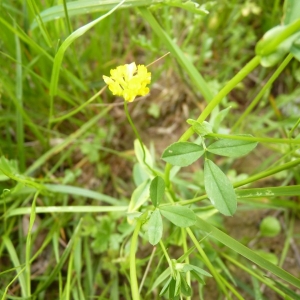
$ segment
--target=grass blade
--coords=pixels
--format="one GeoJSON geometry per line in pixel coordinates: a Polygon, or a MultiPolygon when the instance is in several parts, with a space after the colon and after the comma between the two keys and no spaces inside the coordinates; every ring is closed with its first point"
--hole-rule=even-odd
{"type": "Polygon", "coordinates": [[[82,125],[77,131],[72,134],[61,143],[61,144],[57,145],[42,155],[29,167],[25,173],[25,174],[29,174],[33,172],[41,166],[50,158],[54,155],[62,151],[69,145],[73,142],[80,136],[86,132],[89,128],[95,125],[97,121],[107,114],[107,113],[112,107],[113,106],[109,106],[104,109],[99,114],[95,116],[87,122],[82,125]]]}
{"type": "MultiPolygon", "coordinates": [[[[35,211],[36,211],[37,215],[39,213],[72,213],[76,214],[81,213],[89,213],[110,212],[117,212],[126,211],[128,208],[128,206],[116,206],[118,207],[110,206],[50,206],[46,207],[36,207],[35,211]]],[[[7,217],[9,217],[19,215],[30,214],[32,210],[31,207],[25,207],[21,208],[17,208],[7,212],[6,218],[7,217]]]]}
{"type": "MultiPolygon", "coordinates": [[[[112,9],[117,5],[120,4],[120,0],[109,0],[99,2],[98,0],[82,0],[78,1],[67,2],[67,6],[68,15],[69,17],[91,13],[108,11],[112,9]]],[[[65,17],[64,5],[58,5],[47,9],[42,12],[41,15],[43,22],[47,22],[55,20],[59,18],[65,17]]],[[[153,4],[154,0],[142,0],[138,1],[132,0],[121,4],[119,8],[125,8],[143,6],[147,6],[153,4]]],[[[35,29],[38,25],[35,20],[31,25],[31,30],[35,29]]],[[[155,1],[156,3],[163,1],[155,1]]]]}
{"type": "Polygon", "coordinates": [[[237,253],[238,253],[253,262],[259,266],[298,288],[300,288],[300,280],[294,276],[289,273],[266,260],[254,252],[250,249],[229,236],[200,218],[198,218],[195,226],[196,226],[217,240],[237,253]]]}
{"type": "Polygon", "coordinates": [[[292,186],[277,187],[261,188],[243,189],[239,189],[235,190],[236,193],[238,198],[247,198],[268,197],[289,196],[299,196],[300,194],[300,185],[296,185],[292,186]]]}
{"type": "Polygon", "coordinates": [[[76,228],[75,229],[73,234],[65,250],[61,256],[59,261],[58,263],[47,278],[45,282],[39,287],[37,291],[35,291],[34,295],[37,295],[48,287],[55,279],[55,278],[59,272],[60,272],[70,253],[73,248],[73,246],[80,232],[82,221],[82,219],[81,218],[76,228]]]}
{"type": "MultiPolygon", "coordinates": [[[[21,290],[21,294],[23,298],[27,298],[29,296],[27,288],[26,281],[25,273],[23,272],[25,269],[26,268],[22,268],[18,257],[16,251],[15,247],[14,247],[12,242],[8,237],[4,235],[2,238],[3,243],[5,246],[9,254],[10,258],[13,263],[14,267],[16,268],[16,272],[19,274],[18,279],[20,284],[21,290]]],[[[30,208],[29,208],[30,210],[32,209],[30,208]]]]}
{"type": "Polygon", "coordinates": [[[19,162],[19,166],[22,173],[25,169],[24,142],[24,123],[22,114],[23,108],[23,98],[22,69],[22,55],[19,37],[15,34],[16,52],[16,59],[17,63],[16,68],[16,98],[18,105],[17,107],[16,105],[16,124],[17,144],[19,162]]]}
{"type": "Polygon", "coordinates": [[[165,32],[148,9],[140,7],[139,10],[144,19],[149,23],[153,30],[158,36],[165,44],[168,49],[175,57],[182,68],[186,71],[197,88],[202,94],[206,101],[209,102],[212,100],[213,96],[206,82],[202,76],[196,68],[186,57],[182,51],[177,44],[173,42],[169,35],[165,32]]]}

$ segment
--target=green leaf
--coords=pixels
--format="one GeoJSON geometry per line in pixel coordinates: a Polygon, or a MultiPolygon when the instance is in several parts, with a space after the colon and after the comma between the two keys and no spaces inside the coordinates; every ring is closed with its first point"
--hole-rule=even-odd
{"type": "Polygon", "coordinates": [[[299,40],[295,42],[291,48],[290,51],[299,62],[300,60],[300,42],[299,40]]]}
{"type": "Polygon", "coordinates": [[[191,164],[201,157],[204,153],[204,151],[203,147],[194,143],[188,142],[176,142],[166,148],[162,155],[162,159],[167,162],[173,165],[183,167],[187,166],[191,164]]]}
{"type": "Polygon", "coordinates": [[[153,213],[152,213],[148,223],[148,233],[149,243],[153,245],[156,245],[160,240],[162,236],[163,228],[162,218],[160,213],[159,210],[154,210],[153,213]]]}
{"type": "Polygon", "coordinates": [[[182,273],[181,275],[179,272],[181,279],[181,292],[184,296],[189,297],[192,295],[192,291],[191,288],[186,281],[186,280],[182,273]]]}
{"type": "MultiPolygon", "coordinates": [[[[138,139],[137,138],[134,142],[134,146],[135,154],[139,163],[143,167],[145,171],[151,175],[152,175],[152,173],[144,162],[144,157],[143,150],[140,143],[138,139]]],[[[143,145],[145,152],[145,162],[153,169],[154,161],[149,151],[145,145],[143,145]]]]}
{"type": "Polygon", "coordinates": [[[1,156],[0,159],[0,166],[1,170],[4,174],[7,173],[18,173],[17,162],[18,161],[12,160],[8,160],[5,156],[1,156]]]}
{"type": "Polygon", "coordinates": [[[176,272],[176,277],[175,282],[176,280],[175,287],[175,296],[179,295],[181,286],[181,277],[179,272],[176,272]]]}
{"type": "Polygon", "coordinates": [[[157,277],[151,288],[151,291],[155,290],[169,275],[170,277],[171,272],[169,267],[157,277]]]}
{"type": "Polygon", "coordinates": [[[19,184],[15,189],[16,190],[18,190],[18,186],[20,187],[21,189],[22,185],[26,185],[42,192],[45,192],[45,187],[34,179],[28,176],[25,176],[17,173],[18,170],[15,162],[14,161],[10,161],[3,156],[1,156],[0,159],[0,177],[2,180],[5,179],[5,176],[9,178],[18,182],[19,184]]]}
{"type": "Polygon", "coordinates": [[[140,163],[135,163],[133,167],[133,179],[136,186],[140,185],[143,182],[148,179],[149,179],[150,175],[146,171],[141,165],[140,163]]]}
{"type": "Polygon", "coordinates": [[[300,34],[299,30],[300,28],[300,19],[298,19],[292,23],[288,25],[283,25],[277,26],[269,30],[257,44],[255,49],[257,55],[261,56],[261,64],[265,67],[269,67],[274,65],[278,62],[282,60],[284,56],[290,52],[294,43],[299,40],[300,34]]]}
{"type": "Polygon", "coordinates": [[[211,274],[204,270],[196,266],[190,264],[182,263],[176,263],[175,265],[175,269],[180,272],[184,272],[185,273],[189,271],[194,271],[200,274],[201,275],[212,277],[211,274]]]}
{"type": "Polygon", "coordinates": [[[150,180],[146,180],[136,188],[132,194],[132,195],[128,209],[129,214],[131,212],[137,211],[139,207],[145,203],[149,197],[149,194],[150,180]]]}
{"type": "Polygon", "coordinates": [[[160,208],[161,214],[170,221],[177,226],[182,227],[188,227],[194,225],[194,224],[196,220],[196,216],[194,212],[190,209],[186,207],[180,206],[163,206],[161,207],[160,208]]]}
{"type": "MultiPolygon", "coordinates": [[[[213,143],[207,147],[207,151],[221,156],[236,157],[244,156],[250,152],[256,147],[258,143],[257,142],[242,140],[222,139],[213,143]]],[[[251,135],[244,135],[242,136],[247,136],[251,137],[251,135]]]]}
{"type": "Polygon", "coordinates": [[[172,278],[170,282],[168,290],[169,292],[169,299],[173,299],[174,298],[176,294],[175,295],[176,287],[176,282],[174,278],[172,278]]]}
{"type": "Polygon", "coordinates": [[[268,252],[261,250],[257,250],[254,252],[263,258],[271,263],[275,264],[273,265],[278,265],[278,257],[273,253],[268,252]]]}
{"type": "Polygon", "coordinates": [[[200,275],[209,276],[207,277],[212,277],[212,275],[206,271],[201,268],[198,267],[194,265],[189,265],[193,270],[195,272],[199,274],[200,275]]]}
{"type": "Polygon", "coordinates": [[[150,185],[150,197],[153,204],[156,207],[163,199],[164,194],[165,190],[165,183],[162,177],[158,176],[156,176],[152,181],[150,185]]]}
{"type": "Polygon", "coordinates": [[[178,272],[183,272],[185,273],[192,270],[192,269],[191,265],[184,263],[176,263],[175,266],[175,270],[180,271],[178,272]]]}
{"type": "Polygon", "coordinates": [[[9,160],[3,156],[1,156],[0,159],[0,181],[4,181],[9,180],[9,176],[5,174],[14,174],[19,172],[17,162],[16,160],[9,160]]]}
{"type": "Polygon", "coordinates": [[[206,158],[204,166],[204,181],[205,189],[209,199],[216,208],[223,214],[228,216],[232,216],[236,211],[237,205],[236,195],[232,185],[228,178],[227,178],[220,168],[211,161],[206,158]]]}
{"type": "Polygon", "coordinates": [[[264,218],[261,223],[260,226],[260,232],[262,236],[269,237],[273,237],[277,236],[280,232],[281,231],[281,227],[280,223],[277,218],[271,216],[267,216],[269,217],[264,218]]]}
{"type": "Polygon", "coordinates": [[[191,273],[196,280],[200,283],[204,285],[205,285],[205,281],[201,278],[199,274],[193,270],[192,269],[191,273]]]}
{"type": "Polygon", "coordinates": [[[160,106],[155,103],[152,102],[150,105],[150,106],[147,111],[148,114],[156,119],[159,118],[160,114],[160,106]]]}
{"type": "Polygon", "coordinates": [[[167,290],[169,286],[172,279],[172,277],[169,277],[169,278],[163,287],[159,295],[161,296],[166,293],[167,290]]]}
{"type": "Polygon", "coordinates": [[[218,132],[221,122],[222,122],[229,112],[229,111],[231,108],[231,106],[230,106],[225,109],[222,110],[215,115],[215,117],[212,116],[214,116],[213,114],[210,116],[214,118],[212,119],[211,117],[210,122],[213,126],[213,131],[218,132]]]}
{"type": "Polygon", "coordinates": [[[212,125],[209,123],[205,121],[204,121],[201,123],[196,120],[190,119],[188,119],[187,122],[188,124],[192,125],[193,130],[199,135],[201,136],[205,136],[213,132],[212,125]]]}
{"type": "Polygon", "coordinates": [[[300,1],[298,0],[285,0],[284,3],[284,9],[283,24],[285,24],[286,25],[291,23],[300,18],[300,1]]]}
{"type": "Polygon", "coordinates": [[[260,62],[262,66],[266,68],[271,67],[282,61],[285,56],[286,56],[287,52],[279,49],[277,51],[267,55],[261,57],[261,61],[260,62]]]}
{"type": "Polygon", "coordinates": [[[273,49],[270,49],[266,54],[265,49],[273,40],[277,36],[285,30],[285,26],[279,25],[277,26],[276,26],[267,31],[261,39],[256,45],[255,50],[257,55],[266,55],[270,54],[275,51],[276,51],[276,47],[273,47],[273,49]]]}

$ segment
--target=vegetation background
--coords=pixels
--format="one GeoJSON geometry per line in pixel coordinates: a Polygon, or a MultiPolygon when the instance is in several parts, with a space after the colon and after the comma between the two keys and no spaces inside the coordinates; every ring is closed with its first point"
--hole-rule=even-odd
{"type": "MultiPolygon", "coordinates": [[[[148,65],[153,77],[149,94],[128,105],[130,114],[145,144],[156,161],[157,167],[163,169],[164,163],[160,158],[164,149],[179,138],[189,126],[185,121],[190,118],[196,119],[207,104],[201,83],[193,81],[186,62],[190,61],[202,75],[211,94],[216,95],[255,55],[256,44],[266,32],[281,23],[286,10],[282,1],[245,0],[195,1],[200,6],[180,1],[97,1],[19,1],[1,0],[0,5],[0,124],[1,136],[0,185],[1,189],[0,296],[5,299],[132,299],[130,269],[130,240],[135,226],[127,218],[127,209],[133,192],[140,183],[134,144],[135,137],[124,112],[122,99],[112,96],[106,87],[101,75],[109,75],[110,69],[131,62],[148,65]],[[150,19],[145,17],[147,8],[164,30],[164,36],[159,35],[150,19]]],[[[207,209],[198,212],[201,217],[247,247],[259,252],[261,256],[296,277],[300,277],[299,230],[299,165],[295,162],[293,166],[257,180],[246,188],[293,187],[272,197],[239,198],[238,212],[232,217],[224,217],[207,209]],[[265,229],[261,224],[268,215],[273,217],[265,229]]],[[[246,133],[261,138],[287,139],[293,137],[299,141],[300,68],[298,59],[291,59],[272,85],[266,84],[283,59],[268,68],[259,66],[222,99],[219,109],[232,108],[220,127],[219,133],[246,133]],[[250,104],[265,86],[258,103],[250,104]]],[[[299,281],[293,281],[295,287],[286,285],[274,278],[272,269],[264,271],[218,241],[211,239],[198,228],[194,231],[214,269],[238,292],[224,292],[215,278],[205,277],[191,281],[193,296],[179,296],[190,299],[299,299],[299,281]]],[[[250,155],[238,159],[219,157],[214,159],[234,184],[282,163],[288,163],[299,159],[299,143],[262,143],[250,155]]],[[[157,280],[168,266],[161,248],[150,245],[143,230],[137,250],[136,270],[142,299],[163,299],[169,297],[159,295],[165,282],[157,280]]],[[[182,199],[189,199],[204,193],[202,161],[198,161],[189,167],[182,169],[174,182],[182,199]]],[[[178,260],[193,244],[187,239],[184,243],[183,231],[166,222],[162,239],[171,257],[178,260]]],[[[206,270],[205,260],[192,251],[191,262],[206,270]]]]}

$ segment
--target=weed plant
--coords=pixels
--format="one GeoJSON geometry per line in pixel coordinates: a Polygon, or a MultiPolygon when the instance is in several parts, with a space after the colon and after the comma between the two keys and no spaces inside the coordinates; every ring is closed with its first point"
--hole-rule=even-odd
{"type": "Polygon", "coordinates": [[[299,233],[300,159],[299,119],[300,2],[291,0],[281,1],[211,1],[143,0],[15,1],[1,0],[0,5],[0,53],[1,145],[0,170],[1,188],[0,299],[299,299],[300,281],[299,233]]]}

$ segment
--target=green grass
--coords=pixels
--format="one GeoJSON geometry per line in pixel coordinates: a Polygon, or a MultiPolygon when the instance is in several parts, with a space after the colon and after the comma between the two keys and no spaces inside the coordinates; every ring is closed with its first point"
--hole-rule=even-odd
{"type": "Polygon", "coordinates": [[[300,25],[298,1],[286,0],[284,6],[277,0],[271,6],[264,1],[196,1],[199,5],[182,1],[93,1],[63,1],[58,5],[52,1],[15,1],[1,0],[0,5],[0,124],[1,131],[0,186],[1,225],[0,230],[0,299],[271,299],[275,298],[298,299],[300,287],[299,270],[296,253],[299,246],[300,145],[299,133],[299,39],[300,25]],[[103,75],[109,76],[111,68],[133,62],[146,65],[151,73],[150,95],[123,106],[123,98],[113,96],[102,79],[103,75]],[[280,221],[281,231],[274,237],[265,237],[258,224],[267,216],[274,216],[280,221]],[[214,155],[208,146],[217,140],[227,142],[223,156],[214,155]],[[167,164],[161,158],[165,148],[175,142],[171,159],[167,164]],[[194,160],[194,153],[184,152],[186,141],[197,144],[198,157],[194,160]],[[274,34],[261,39],[265,33],[280,24],[284,25],[274,34]],[[230,205],[230,217],[222,215],[222,205],[230,205]],[[180,167],[187,159],[193,163],[187,167],[180,167]],[[239,151],[248,155],[239,158],[239,151]],[[209,191],[209,183],[216,188],[209,191]],[[242,236],[236,234],[237,227],[242,236]]]}

